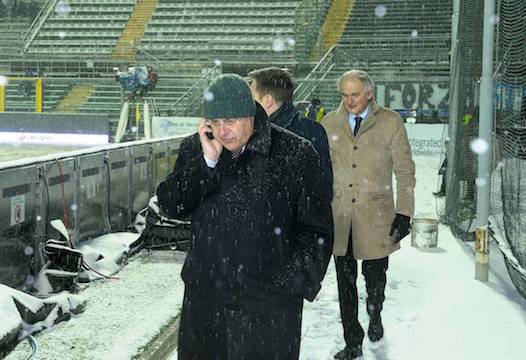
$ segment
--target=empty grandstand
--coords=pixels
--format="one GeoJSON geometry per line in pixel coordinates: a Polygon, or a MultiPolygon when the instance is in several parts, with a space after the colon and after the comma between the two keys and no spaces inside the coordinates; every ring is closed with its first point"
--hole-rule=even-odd
{"type": "Polygon", "coordinates": [[[139,47],[157,57],[169,58],[178,61],[183,60],[190,61],[201,60],[206,62],[213,58],[226,62],[237,63],[245,57],[249,62],[276,63],[289,64],[293,62],[294,22],[294,13],[300,1],[267,1],[263,2],[231,1],[198,1],[191,2],[160,0],[144,37],[140,43],[139,47]]]}
{"type": "MultiPolygon", "coordinates": [[[[401,97],[405,85],[411,84],[416,93],[413,101],[406,101],[405,107],[395,106],[398,110],[405,111],[415,108],[422,110],[447,110],[447,101],[437,100],[432,104],[425,101],[431,94],[422,94],[425,85],[447,87],[449,79],[449,56],[451,29],[452,0],[431,1],[427,0],[411,1],[356,1],[349,10],[350,15],[344,29],[340,31],[326,26],[320,37],[323,41],[319,46],[325,55],[297,90],[296,95],[298,99],[307,99],[313,96],[321,98],[323,103],[330,108],[335,108],[340,100],[336,87],[336,79],[346,70],[356,68],[367,70],[379,84],[391,84],[393,92],[398,91],[397,97],[401,97]]],[[[390,95],[376,93],[378,99],[381,104],[390,105],[387,99],[390,95]]],[[[338,18],[333,20],[327,18],[326,23],[337,22],[338,18]]],[[[424,91],[429,92],[432,87],[424,91]]]]}
{"type": "MultiPolygon", "coordinates": [[[[132,66],[153,66],[159,74],[159,84],[150,95],[160,113],[191,106],[196,100],[187,100],[189,95],[208,81],[205,75],[214,76],[218,72],[209,70],[227,65],[244,73],[253,64],[267,65],[277,63],[292,68],[296,63],[296,31],[307,29],[316,31],[305,16],[315,15],[310,11],[324,8],[321,1],[272,1],[264,3],[239,1],[216,2],[212,1],[93,0],[85,1],[76,0],[66,1],[48,0],[43,3],[40,13],[31,23],[30,18],[22,19],[21,29],[25,28],[14,41],[19,46],[9,52],[15,59],[2,61],[2,71],[10,77],[11,85],[6,88],[6,111],[30,111],[34,110],[35,94],[30,94],[31,76],[44,78],[44,111],[100,112],[110,114],[114,120],[119,114],[122,98],[119,86],[113,80],[116,71],[132,66]]],[[[303,49],[307,44],[301,34],[303,49]]]]}

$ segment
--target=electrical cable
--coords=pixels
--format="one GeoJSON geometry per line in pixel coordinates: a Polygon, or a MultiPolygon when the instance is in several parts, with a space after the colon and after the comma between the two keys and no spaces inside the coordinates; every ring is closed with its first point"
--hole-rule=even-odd
{"type": "MultiPolygon", "coordinates": [[[[60,177],[62,197],[63,214],[64,224],[67,230],[69,226],[67,214],[65,194],[65,190],[64,186],[65,180],[60,162],[56,158],[56,162],[60,177]]],[[[86,262],[83,256],[82,261],[82,267],[86,270],[91,271],[104,278],[109,279],[120,279],[117,277],[110,276],[99,272],[86,262]]],[[[76,249],[75,245],[70,237],[68,237],[69,244],[72,249],[76,249]]]]}
{"type": "Polygon", "coordinates": [[[36,355],[38,350],[38,344],[35,338],[31,335],[30,334],[27,338],[28,341],[30,345],[32,353],[31,354],[27,359],[27,360],[36,359],[36,355]]]}

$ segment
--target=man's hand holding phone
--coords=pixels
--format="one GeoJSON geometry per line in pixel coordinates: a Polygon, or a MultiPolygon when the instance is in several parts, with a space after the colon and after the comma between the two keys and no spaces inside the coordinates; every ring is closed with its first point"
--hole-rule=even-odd
{"type": "Polygon", "coordinates": [[[200,138],[202,149],[204,154],[209,160],[216,161],[218,160],[223,150],[223,147],[219,141],[213,137],[212,129],[208,120],[202,119],[198,126],[198,131],[200,138]]]}

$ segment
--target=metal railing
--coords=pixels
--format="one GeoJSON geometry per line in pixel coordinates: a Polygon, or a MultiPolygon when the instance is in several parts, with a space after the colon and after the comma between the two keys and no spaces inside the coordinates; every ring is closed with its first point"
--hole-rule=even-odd
{"type": "Polygon", "coordinates": [[[212,80],[217,76],[221,74],[222,70],[221,64],[217,64],[207,71],[204,76],[200,79],[182,95],[176,101],[168,110],[169,114],[177,114],[177,116],[188,116],[195,115],[199,110],[204,91],[212,80]]]}
{"type": "Polygon", "coordinates": [[[334,52],[335,46],[332,46],[326,53],[318,63],[304,79],[300,81],[294,92],[294,97],[295,101],[304,100],[310,98],[312,94],[316,92],[317,89],[321,82],[323,82],[332,69],[334,65],[334,52]]]}
{"type": "Polygon", "coordinates": [[[48,0],[43,6],[26,32],[22,39],[22,46],[23,52],[26,52],[29,47],[33,41],[36,37],[42,26],[53,10],[54,10],[58,0],[48,0]]]}
{"type": "Polygon", "coordinates": [[[321,16],[321,10],[325,8],[322,0],[305,0],[296,7],[295,14],[295,23],[294,27],[295,39],[295,60],[301,63],[308,62],[312,50],[318,41],[321,28],[324,20],[324,16],[321,16]]]}
{"type": "Polygon", "coordinates": [[[128,64],[128,61],[123,61],[92,59],[66,58],[55,59],[39,57],[41,58],[25,58],[21,60],[0,60],[0,67],[8,68],[8,74],[23,74],[27,71],[31,71],[44,76],[63,77],[92,78],[105,78],[114,76],[114,67],[124,66],[128,64]]]}
{"type": "Polygon", "coordinates": [[[174,74],[180,71],[180,64],[175,63],[170,61],[166,61],[162,60],[154,55],[144,50],[139,47],[136,47],[136,56],[135,63],[139,65],[149,65],[153,67],[157,72],[161,71],[168,74],[174,74]]]}
{"type": "MultiPolygon", "coordinates": [[[[427,42],[415,43],[406,42],[407,47],[402,46],[405,43],[382,43],[386,46],[372,41],[367,46],[366,43],[345,44],[339,45],[336,50],[335,56],[344,63],[348,63],[350,58],[355,62],[363,63],[364,67],[376,64],[390,64],[391,67],[395,66],[408,65],[414,66],[420,63],[430,65],[443,65],[449,70],[449,52],[446,50],[442,52],[437,49],[439,42],[425,43],[427,42]]],[[[442,39],[447,44],[448,40],[442,39]]]]}

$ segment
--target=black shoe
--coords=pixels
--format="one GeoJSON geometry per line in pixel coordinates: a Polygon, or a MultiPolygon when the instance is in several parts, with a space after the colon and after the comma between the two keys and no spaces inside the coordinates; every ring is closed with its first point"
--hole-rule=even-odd
{"type": "Polygon", "coordinates": [[[383,326],[381,321],[381,317],[378,315],[379,316],[375,316],[371,317],[368,330],[368,336],[371,342],[375,342],[380,340],[383,336],[384,332],[383,326]]]}
{"type": "Polygon", "coordinates": [[[333,356],[335,360],[348,360],[355,359],[363,355],[362,350],[362,346],[360,345],[354,345],[356,346],[349,347],[347,346],[342,350],[333,356]]]}

